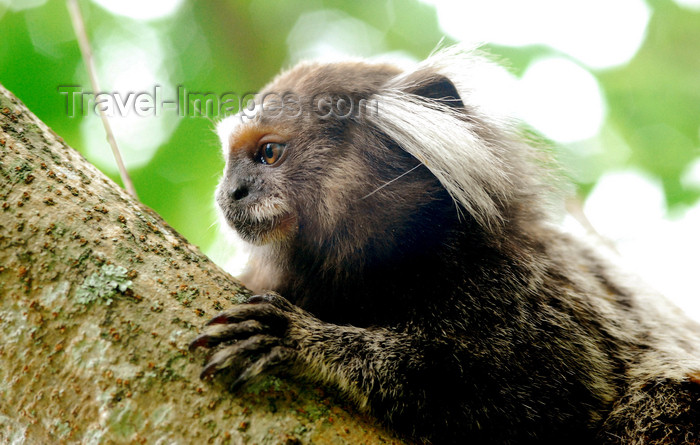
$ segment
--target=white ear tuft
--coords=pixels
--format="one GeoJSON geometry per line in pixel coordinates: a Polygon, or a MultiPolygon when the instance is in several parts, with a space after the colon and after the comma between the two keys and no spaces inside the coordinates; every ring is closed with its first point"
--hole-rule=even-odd
{"type": "Polygon", "coordinates": [[[465,120],[463,115],[450,107],[415,95],[391,90],[378,96],[378,112],[367,116],[370,121],[406,151],[424,164],[436,177],[459,205],[467,211],[483,226],[492,228],[503,222],[496,202],[507,198],[512,188],[506,166],[494,151],[494,147],[488,147],[473,128],[474,124],[465,120]]]}
{"type": "Polygon", "coordinates": [[[468,212],[484,227],[494,229],[503,222],[500,203],[509,201],[521,184],[513,184],[513,165],[524,157],[514,143],[510,146],[512,138],[510,120],[487,108],[479,90],[494,68],[493,64],[477,54],[453,47],[440,51],[421,63],[413,70],[405,72],[391,80],[383,91],[376,96],[378,108],[376,113],[368,114],[365,118],[426,166],[442,184],[459,206],[468,212]],[[447,81],[455,87],[465,108],[450,106],[448,101],[432,100],[410,92],[423,87],[433,79],[447,81]]]}

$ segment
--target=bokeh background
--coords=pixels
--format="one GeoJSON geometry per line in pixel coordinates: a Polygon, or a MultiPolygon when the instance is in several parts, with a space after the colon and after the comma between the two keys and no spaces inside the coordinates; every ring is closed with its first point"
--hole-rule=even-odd
{"type": "MultiPolygon", "coordinates": [[[[194,92],[243,94],[256,91],[281,69],[305,58],[355,56],[388,58],[404,64],[423,59],[440,43],[481,43],[505,68],[502,75],[512,85],[501,95],[508,108],[556,145],[556,153],[576,187],[576,198],[595,230],[612,241],[633,270],[700,320],[700,9],[700,0],[485,0],[481,1],[405,0],[275,0],[271,1],[233,0],[80,0],[102,90],[123,94],[153,91],[157,84],[164,100],[178,99],[178,86],[194,92]]],[[[141,200],[161,214],[172,225],[217,262],[235,271],[240,268],[241,256],[225,240],[217,227],[212,195],[224,162],[213,130],[217,115],[180,117],[176,111],[164,109],[156,116],[114,116],[112,125],[141,200]]],[[[59,94],[59,86],[73,85],[92,91],[64,0],[0,0],[0,81],[60,135],[118,183],[119,179],[99,118],[92,112],[70,117],[66,112],[66,95],[59,94]]],[[[581,230],[570,217],[563,223],[572,230],[581,230]]]]}

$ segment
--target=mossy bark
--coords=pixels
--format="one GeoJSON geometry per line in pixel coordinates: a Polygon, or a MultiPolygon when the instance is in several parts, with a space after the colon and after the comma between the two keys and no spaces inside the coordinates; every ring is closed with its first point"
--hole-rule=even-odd
{"type": "Polygon", "coordinates": [[[204,383],[197,378],[206,353],[188,354],[187,345],[207,318],[239,301],[248,291],[199,252],[152,211],[130,197],[54,134],[9,92],[0,86],[0,443],[399,443],[395,436],[378,426],[374,420],[355,413],[323,389],[271,377],[236,394],[227,391],[225,377],[204,383]]]}

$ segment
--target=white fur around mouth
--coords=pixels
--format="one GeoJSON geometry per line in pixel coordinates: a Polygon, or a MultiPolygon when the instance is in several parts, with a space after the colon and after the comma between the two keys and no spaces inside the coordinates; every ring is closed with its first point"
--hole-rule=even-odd
{"type": "Polygon", "coordinates": [[[284,238],[296,227],[296,218],[291,214],[286,212],[276,215],[275,217],[262,219],[238,219],[230,222],[241,238],[254,244],[263,244],[284,238]]]}
{"type": "Polygon", "coordinates": [[[250,205],[245,208],[246,218],[252,221],[262,222],[266,220],[273,220],[278,218],[282,218],[289,213],[287,206],[283,200],[275,196],[271,196],[250,205]]]}

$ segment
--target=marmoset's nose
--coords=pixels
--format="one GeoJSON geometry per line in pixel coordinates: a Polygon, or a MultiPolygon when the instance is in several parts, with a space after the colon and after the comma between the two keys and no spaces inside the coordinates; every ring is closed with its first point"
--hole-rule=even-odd
{"type": "Polygon", "coordinates": [[[249,187],[245,184],[239,184],[230,194],[231,198],[235,201],[237,201],[248,196],[249,192],[249,187]]]}

